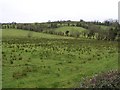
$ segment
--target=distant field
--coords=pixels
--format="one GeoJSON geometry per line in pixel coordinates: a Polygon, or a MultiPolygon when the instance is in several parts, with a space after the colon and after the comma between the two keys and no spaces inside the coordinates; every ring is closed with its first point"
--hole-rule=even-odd
{"type": "Polygon", "coordinates": [[[3,37],[2,35],[3,38],[6,37],[4,38],[9,37],[22,38],[28,38],[30,34],[30,37],[35,38],[43,38],[56,39],[74,39],[71,37],[67,37],[63,36],[53,35],[42,33],[30,31],[18,29],[3,29],[2,31],[3,37]]]}
{"type": "MultiPolygon", "coordinates": [[[[65,26],[61,27],[53,29],[48,30],[46,31],[50,31],[56,33],[64,33],[62,34],[67,35],[65,34],[67,30],[69,33],[68,35],[70,36],[71,35],[76,35],[78,32],[78,34],[81,33],[89,31],[88,30],[84,28],[80,27],[70,26],[65,26]]],[[[44,31],[43,30],[43,32],[44,32],[44,31]]]]}
{"type": "MultiPolygon", "coordinates": [[[[59,88],[67,88],[78,87],[83,78],[87,77],[91,77],[102,72],[104,72],[108,71],[112,69],[114,70],[118,68],[118,59],[117,42],[107,41],[102,41],[82,39],[77,39],[70,37],[60,36],[41,33],[36,32],[12,29],[3,30],[3,34],[2,49],[3,49],[2,54],[3,59],[2,62],[3,84],[2,82],[3,88],[59,88]]],[[[55,30],[57,31],[64,31],[69,29],[69,31],[75,30],[76,31],[84,31],[84,29],[82,28],[74,27],[76,28],[71,27],[71,29],[67,27],[59,28],[55,30]]]]}
{"type": "Polygon", "coordinates": [[[80,32],[78,33],[82,32],[89,31],[81,27],[77,27],[71,26],[72,27],[66,26],[64,27],[62,27],[55,29],[55,32],[61,32],[66,33],[64,32],[69,31],[69,33],[80,32]]]}

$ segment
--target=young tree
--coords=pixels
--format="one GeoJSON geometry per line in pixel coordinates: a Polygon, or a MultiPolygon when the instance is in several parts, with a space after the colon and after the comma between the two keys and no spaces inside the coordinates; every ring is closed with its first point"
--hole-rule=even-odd
{"type": "Polygon", "coordinates": [[[65,33],[67,37],[69,33],[69,32],[70,31],[66,31],[65,33]]]}
{"type": "Polygon", "coordinates": [[[113,39],[114,41],[117,35],[117,32],[112,28],[110,28],[108,34],[109,39],[108,37],[108,39],[113,41],[113,39]]]}
{"type": "Polygon", "coordinates": [[[32,31],[29,31],[28,34],[28,38],[31,38],[32,36],[32,31]]]}

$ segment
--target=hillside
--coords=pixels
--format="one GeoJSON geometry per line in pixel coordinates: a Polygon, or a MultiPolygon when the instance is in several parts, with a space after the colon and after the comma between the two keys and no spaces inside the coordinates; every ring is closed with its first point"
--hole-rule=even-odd
{"type": "Polygon", "coordinates": [[[73,88],[79,86],[83,78],[91,77],[102,72],[106,72],[112,69],[114,70],[118,68],[118,59],[117,42],[100,41],[96,40],[88,39],[89,40],[84,39],[84,40],[72,38],[68,36],[66,36],[52,35],[43,33],[24,30],[8,29],[4,30],[3,29],[2,50],[2,69],[3,83],[2,81],[3,88],[73,88]]]}
{"type": "Polygon", "coordinates": [[[68,26],[64,26],[66,27],[61,27],[54,30],[57,32],[62,32],[66,33],[64,32],[69,31],[70,33],[75,32],[80,32],[87,31],[87,29],[80,27],[68,26]]]}
{"type": "Polygon", "coordinates": [[[54,35],[43,33],[41,33],[32,31],[17,29],[3,29],[2,32],[2,36],[3,38],[8,37],[13,37],[18,38],[16,37],[23,38],[30,38],[28,37],[35,38],[43,38],[56,39],[74,39],[72,37],[68,37],[62,36],[54,35]]]}
{"type": "MultiPolygon", "coordinates": [[[[120,25],[116,22],[110,22],[108,21],[100,23],[102,22],[88,22],[81,20],[79,21],[58,21],[52,22],[36,23],[2,23],[2,29],[19,29],[31,31],[40,32],[44,33],[57,35],[64,36],[72,37],[77,38],[81,38],[79,37],[85,38],[101,40],[114,41],[119,39],[120,33],[120,25]]],[[[51,36],[50,37],[51,39],[51,36]]]]}

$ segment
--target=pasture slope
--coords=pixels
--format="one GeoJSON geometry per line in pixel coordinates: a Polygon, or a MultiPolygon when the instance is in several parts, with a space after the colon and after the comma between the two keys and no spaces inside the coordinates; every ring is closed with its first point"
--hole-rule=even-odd
{"type": "Polygon", "coordinates": [[[32,31],[17,29],[3,29],[2,32],[3,36],[2,37],[4,38],[9,37],[22,38],[29,38],[29,36],[33,38],[42,38],[55,39],[74,39],[72,37],[68,37],[55,35],[48,34],[42,33],[32,31]]]}
{"type": "Polygon", "coordinates": [[[82,39],[75,39],[77,38],[59,36],[40,33],[30,31],[18,30],[11,30],[7,29],[2,31],[3,36],[2,47],[2,58],[3,56],[2,64],[3,68],[2,72],[3,78],[3,88],[69,88],[78,87],[83,78],[87,77],[91,77],[102,72],[106,72],[110,70],[114,70],[118,68],[118,59],[117,46],[117,42],[102,41],[82,39]]]}
{"type": "Polygon", "coordinates": [[[57,32],[64,32],[69,31],[70,33],[75,32],[80,32],[78,33],[85,31],[86,31],[88,30],[81,27],[68,26],[63,26],[65,27],[61,27],[54,30],[57,32]]]}

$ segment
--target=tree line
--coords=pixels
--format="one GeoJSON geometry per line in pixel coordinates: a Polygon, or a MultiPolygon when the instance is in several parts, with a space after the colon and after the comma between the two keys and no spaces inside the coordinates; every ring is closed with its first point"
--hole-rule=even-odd
{"type": "Polygon", "coordinates": [[[120,26],[118,22],[117,21],[107,20],[103,22],[95,21],[91,22],[87,22],[83,20],[77,21],[72,21],[69,20],[65,21],[55,21],[53,22],[49,21],[45,23],[18,23],[14,22],[10,23],[2,23],[1,26],[2,24],[2,29],[20,29],[34,31],[38,32],[42,32],[52,34],[62,35],[74,37],[78,38],[79,37],[82,35],[82,37],[83,37],[101,40],[118,40],[120,36],[120,26]],[[69,30],[65,31],[64,33],[62,32],[55,32],[55,29],[60,27],[64,27],[63,26],[81,27],[86,29],[89,30],[84,32],[78,33],[80,32],[70,33],[69,30]],[[107,27],[106,29],[102,28],[100,27],[107,27]]]}

